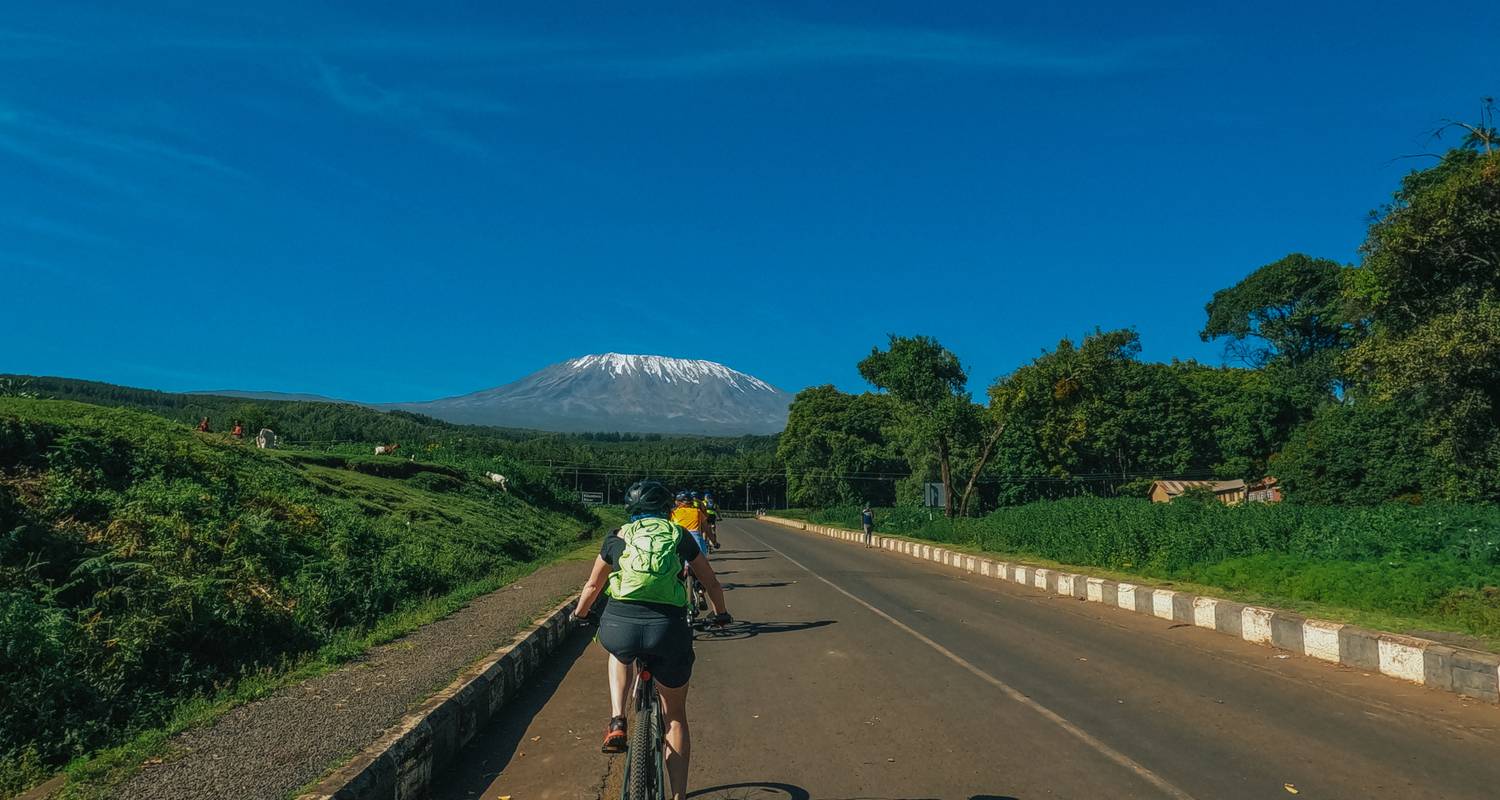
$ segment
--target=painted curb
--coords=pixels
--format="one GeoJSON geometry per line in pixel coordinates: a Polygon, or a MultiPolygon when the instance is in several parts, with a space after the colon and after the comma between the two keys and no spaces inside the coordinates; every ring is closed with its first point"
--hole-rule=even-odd
{"type": "MultiPolygon", "coordinates": [[[[1494,703],[1500,703],[1500,655],[1443,644],[1435,641],[1309,618],[1294,613],[1166,589],[992,559],[948,550],[932,543],[876,534],[871,543],[878,549],[936,563],[981,576],[1014,582],[1041,590],[1195,626],[1302,655],[1494,703]]],[[[761,520],[851,543],[863,543],[863,532],[767,515],[761,520]]]]}
{"type": "Polygon", "coordinates": [[[570,633],[569,610],[577,602],[575,597],[561,603],[512,640],[461,674],[458,678],[382,734],[380,738],[297,800],[413,800],[428,796],[433,775],[440,772],[503,707],[570,633]]]}

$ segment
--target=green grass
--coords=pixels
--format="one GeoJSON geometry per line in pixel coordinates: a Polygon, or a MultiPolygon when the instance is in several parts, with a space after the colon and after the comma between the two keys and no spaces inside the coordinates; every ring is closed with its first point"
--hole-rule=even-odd
{"type": "MultiPolygon", "coordinates": [[[[1387,630],[1443,636],[1449,640],[1500,651],[1500,510],[1490,506],[1387,506],[1371,508],[1300,507],[1291,504],[1226,507],[1214,502],[1156,504],[1134,499],[1077,498],[1002,509],[982,518],[950,521],[921,508],[877,509],[876,530],[984,553],[1126,580],[1147,580],[1186,591],[1290,609],[1313,616],[1387,630]]],[[[857,508],[783,512],[786,516],[855,529],[860,526],[857,508]]]]}
{"type": "MultiPolygon", "coordinates": [[[[415,602],[382,618],[371,629],[345,632],[323,647],[297,660],[247,676],[213,696],[197,696],[178,705],[171,719],[161,726],[141,732],[123,744],[77,759],[62,771],[68,781],[56,796],[57,800],[106,800],[118,785],[136,773],[144,761],[163,755],[172,737],[194,727],[208,724],[236,707],[268,696],[285,686],[318,677],[364,655],[370,649],[399,639],[407,634],[458,611],[477,598],[500,589],[552,562],[591,559],[598,547],[592,539],[571,551],[539,562],[517,565],[459,588],[444,596],[415,602]]],[[[610,515],[600,514],[601,524],[612,520],[610,515]]],[[[346,759],[340,759],[328,769],[338,768],[346,759]]]]}
{"type": "Polygon", "coordinates": [[[0,790],[14,791],[70,760],[79,785],[107,784],[109,776],[156,750],[172,733],[274,689],[290,676],[321,670],[446,613],[530,567],[568,553],[601,522],[563,497],[558,487],[514,476],[509,494],[484,481],[481,466],[255,449],[220,435],[200,435],[182,425],[137,412],[66,402],[0,398],[0,642],[0,675],[0,790]]]}

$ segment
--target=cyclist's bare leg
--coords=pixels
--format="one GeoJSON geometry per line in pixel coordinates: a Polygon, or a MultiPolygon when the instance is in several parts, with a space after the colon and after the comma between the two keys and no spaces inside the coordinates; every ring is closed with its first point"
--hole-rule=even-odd
{"type": "Polygon", "coordinates": [[[612,717],[625,717],[628,699],[632,693],[632,665],[625,663],[610,653],[607,667],[612,717]]]}
{"type": "Polygon", "coordinates": [[[666,766],[672,791],[672,800],[683,800],[687,792],[687,779],[691,745],[686,706],[688,690],[687,685],[673,689],[658,685],[665,725],[666,766]]]}

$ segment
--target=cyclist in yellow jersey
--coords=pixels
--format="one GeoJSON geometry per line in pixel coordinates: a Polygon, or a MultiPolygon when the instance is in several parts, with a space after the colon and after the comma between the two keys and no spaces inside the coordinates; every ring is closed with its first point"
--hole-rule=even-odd
{"type": "MultiPolygon", "coordinates": [[[[713,529],[713,519],[703,498],[698,491],[689,492],[690,504],[702,514],[704,541],[705,545],[712,544],[715,539],[715,533],[713,529]]],[[[710,552],[707,547],[704,552],[710,552]]]]}
{"type": "Polygon", "coordinates": [[[707,555],[709,551],[707,536],[707,515],[694,502],[689,493],[680,491],[676,496],[676,508],[672,510],[671,521],[687,530],[698,544],[702,552],[707,555]]]}

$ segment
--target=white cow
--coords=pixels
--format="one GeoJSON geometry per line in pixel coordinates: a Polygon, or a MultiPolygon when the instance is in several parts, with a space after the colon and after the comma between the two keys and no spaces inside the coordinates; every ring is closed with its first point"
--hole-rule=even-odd
{"type": "Polygon", "coordinates": [[[394,455],[399,447],[399,444],[392,443],[392,444],[379,445],[374,448],[374,454],[379,455],[394,455]]]}
{"type": "Polygon", "coordinates": [[[502,491],[508,492],[508,482],[506,476],[496,473],[489,472],[485,473],[486,477],[499,486],[502,491]]]}

